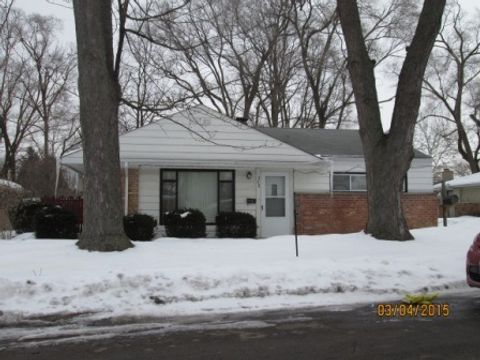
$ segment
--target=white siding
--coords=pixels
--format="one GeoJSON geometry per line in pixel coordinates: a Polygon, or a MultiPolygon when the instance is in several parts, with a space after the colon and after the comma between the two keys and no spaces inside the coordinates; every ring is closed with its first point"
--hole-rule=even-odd
{"type": "Polygon", "coordinates": [[[459,202],[462,203],[480,203],[480,187],[464,187],[466,188],[462,188],[454,189],[454,191],[459,197],[459,202]]]}
{"type": "Polygon", "coordinates": [[[312,169],[313,170],[296,170],[294,173],[294,192],[299,193],[317,193],[328,192],[330,187],[329,172],[325,171],[312,169]]]}
{"type": "Polygon", "coordinates": [[[160,191],[159,176],[160,172],[158,168],[146,167],[140,167],[139,172],[139,212],[147,214],[153,216],[158,222],[159,218],[159,201],[160,191]]]}
{"type": "Polygon", "coordinates": [[[433,192],[433,177],[432,160],[428,158],[419,158],[417,159],[413,159],[411,166],[408,172],[408,191],[414,193],[420,193],[433,192]]]}
{"type": "Polygon", "coordinates": [[[236,211],[242,212],[246,212],[256,217],[256,212],[257,204],[247,204],[247,199],[257,199],[257,194],[256,171],[253,169],[248,170],[243,169],[239,169],[235,171],[235,207],[236,211]],[[246,175],[249,170],[252,174],[251,179],[247,179],[246,175]]]}
{"type": "MultiPolygon", "coordinates": [[[[433,183],[432,164],[431,159],[425,158],[419,158],[413,160],[407,176],[408,178],[408,191],[412,193],[426,193],[433,192],[433,183]]],[[[329,172],[326,167],[316,170],[295,170],[295,192],[307,192],[316,193],[329,191],[329,172]]],[[[363,158],[330,158],[333,162],[333,172],[365,172],[365,164],[363,158]]]]}
{"type": "Polygon", "coordinates": [[[332,158],[333,162],[334,173],[335,172],[365,172],[365,163],[363,158],[332,158]]]}
{"type": "MultiPolygon", "coordinates": [[[[174,114],[169,118],[163,118],[151,124],[120,136],[120,157],[122,161],[127,161],[131,164],[152,164],[180,166],[184,163],[196,164],[198,166],[211,166],[214,160],[217,166],[221,163],[225,166],[243,165],[248,167],[256,163],[260,165],[267,164],[291,164],[292,167],[321,162],[319,159],[298,149],[224,116],[204,106],[197,106],[191,109],[174,114]]],[[[66,164],[81,164],[83,160],[82,150],[63,156],[62,162],[66,164]]]]}

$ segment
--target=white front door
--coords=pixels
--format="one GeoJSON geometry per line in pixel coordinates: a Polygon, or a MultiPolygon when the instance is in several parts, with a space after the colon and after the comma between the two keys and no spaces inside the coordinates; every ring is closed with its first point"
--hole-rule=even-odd
{"type": "Polygon", "coordinates": [[[291,194],[289,180],[289,174],[286,172],[265,172],[261,174],[261,190],[262,195],[261,204],[261,236],[268,237],[278,235],[285,235],[291,233],[291,218],[292,214],[291,205],[291,194]]]}

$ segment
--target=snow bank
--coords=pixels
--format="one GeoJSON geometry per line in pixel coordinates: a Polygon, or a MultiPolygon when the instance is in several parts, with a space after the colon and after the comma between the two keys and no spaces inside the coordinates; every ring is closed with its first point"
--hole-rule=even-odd
{"type": "Polygon", "coordinates": [[[22,190],[23,188],[21,185],[14,182],[3,179],[0,179],[0,187],[7,187],[16,190],[22,190]]]}
{"type": "Polygon", "coordinates": [[[465,254],[475,234],[480,231],[480,219],[471,217],[449,219],[451,226],[414,230],[415,241],[403,242],[378,241],[362,233],[343,235],[299,236],[300,257],[295,259],[294,236],[280,236],[262,240],[244,239],[187,239],[161,238],[151,242],[136,242],[135,247],[120,253],[89,253],[77,249],[73,240],[35,240],[31,234],[24,234],[11,240],[0,241],[0,310],[4,319],[13,314],[31,315],[64,312],[93,312],[105,315],[163,315],[184,314],[208,311],[236,311],[244,309],[335,304],[363,301],[378,301],[425,289],[434,290],[465,286],[465,254]]]}

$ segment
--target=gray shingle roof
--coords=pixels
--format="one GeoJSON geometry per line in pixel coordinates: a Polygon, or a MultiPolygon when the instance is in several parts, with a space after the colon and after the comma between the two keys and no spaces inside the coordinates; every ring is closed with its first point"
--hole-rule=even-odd
{"type": "MultiPolygon", "coordinates": [[[[332,156],[363,156],[363,148],[358,130],[348,130],[324,129],[286,128],[256,128],[261,132],[313,155],[332,156]]],[[[415,149],[415,158],[429,158],[429,156],[415,149]]]]}

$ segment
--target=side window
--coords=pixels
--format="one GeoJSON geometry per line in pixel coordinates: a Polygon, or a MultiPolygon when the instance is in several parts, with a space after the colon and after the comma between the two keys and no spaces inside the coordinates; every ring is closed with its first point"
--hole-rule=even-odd
{"type": "Polygon", "coordinates": [[[365,173],[334,173],[333,178],[333,191],[367,191],[366,181],[366,177],[365,173]]]}

